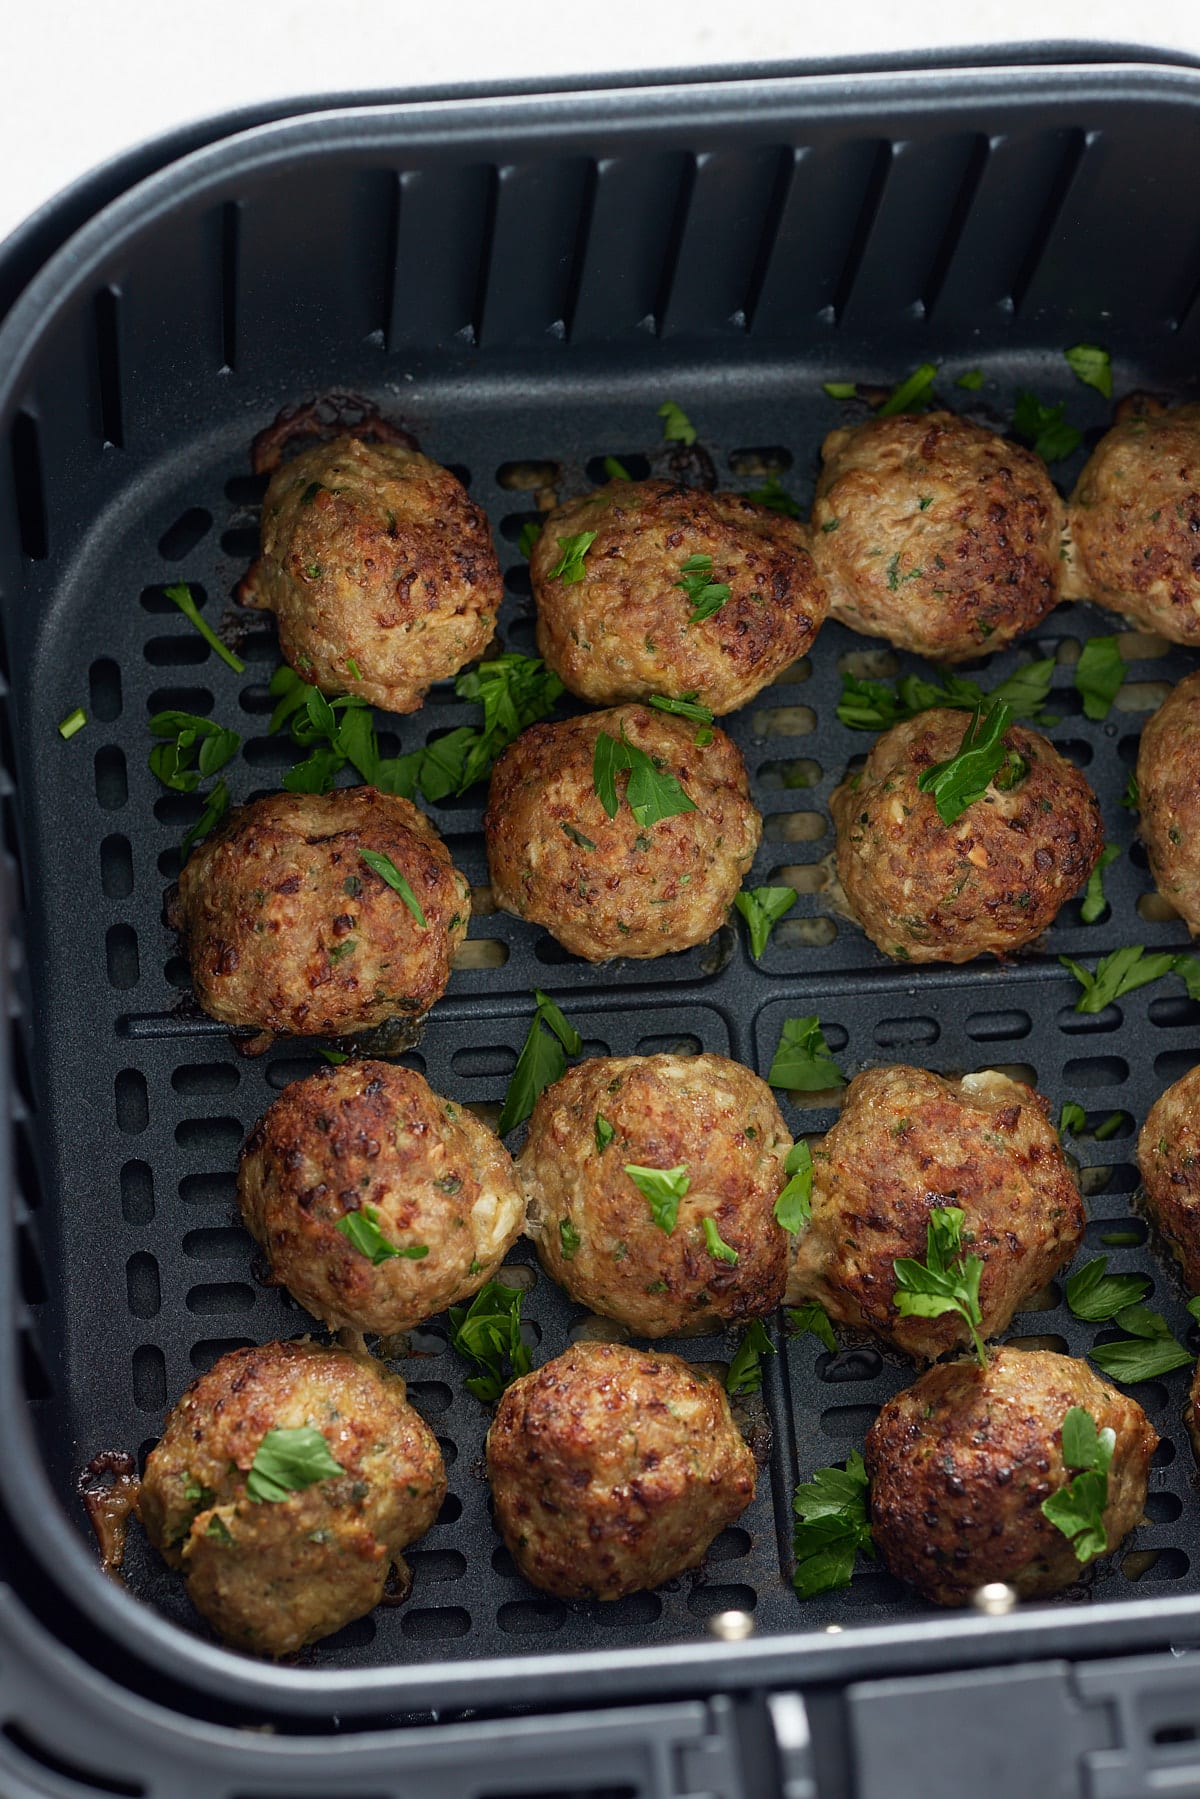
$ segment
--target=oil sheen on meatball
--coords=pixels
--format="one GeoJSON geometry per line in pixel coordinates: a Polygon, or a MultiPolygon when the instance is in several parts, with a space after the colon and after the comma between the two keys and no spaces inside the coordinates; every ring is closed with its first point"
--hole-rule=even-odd
{"type": "Polygon", "coordinates": [[[648,707],[631,705],[527,729],[500,757],[493,772],[484,824],[493,894],[499,907],[544,927],[569,951],[593,963],[619,956],[648,959],[702,943],[723,923],[758,846],[763,821],[750,799],[745,763],[731,739],[718,728],[709,744],[698,745],[696,726],[648,707]],[[622,738],[652,759],[659,772],[678,780],[695,809],[643,824],[630,806],[626,772],[616,775],[617,812],[610,820],[594,785],[596,742],[602,733],[619,745],[622,738]]]}
{"type": "Polygon", "coordinates": [[[848,905],[872,941],[888,956],[904,961],[961,963],[986,953],[1000,958],[1035,940],[1089,876],[1103,849],[1104,831],[1099,805],[1084,776],[1040,733],[1012,724],[1002,739],[1010,755],[992,785],[949,826],[940,820],[933,794],[917,788],[922,771],[957,755],[970,717],[961,711],[933,710],[893,726],[876,740],[862,771],[846,780],[830,798],[837,839],[837,871],[848,905]]]}
{"type": "Polygon", "coordinates": [[[895,1258],[925,1259],[929,1213],[936,1207],[960,1207],[964,1250],[984,1260],[979,1292],[984,1337],[1000,1334],[1025,1302],[1074,1256],[1087,1223],[1080,1193],[1051,1123],[1049,1100],[1025,1085],[992,1070],[952,1080],[902,1064],[874,1069],[851,1080],[838,1120],[813,1153],[812,1220],[797,1238],[787,1293],[789,1304],[815,1299],[839,1323],[868,1330],[920,1360],[930,1360],[971,1341],[965,1322],[951,1313],[938,1318],[903,1317],[895,1310],[895,1258]]]}
{"type": "Polygon", "coordinates": [[[1200,1065],[1188,1071],[1160,1095],[1151,1108],[1138,1137],[1138,1163],[1143,1184],[1145,1208],[1180,1265],[1184,1284],[1190,1294],[1200,1293],[1200,1065]]]}
{"type": "Polygon", "coordinates": [[[864,1457],[870,1481],[870,1506],[874,1539],[887,1568],[936,1605],[963,1605],[982,1584],[1007,1581],[1024,1598],[1044,1597],[1073,1584],[1081,1569],[1069,1539],[1041,1513],[1041,1503],[1073,1478],[1062,1459],[1061,1428],[1071,1407],[1085,1408],[1099,1430],[1112,1428],[1116,1441],[1103,1520],[1110,1552],[1140,1520],[1146,1498],[1150,1461],[1159,1438],[1140,1406],[1094,1373],[1085,1362],[1051,1352],[1001,1348],[993,1352],[986,1371],[974,1360],[938,1364],[885,1404],[868,1432],[864,1457]]]}
{"type": "Polygon", "coordinates": [[[1179,682],[1142,729],[1136,772],[1139,795],[1140,829],[1158,890],[1180,914],[1192,935],[1200,934],[1200,675],[1197,671],[1179,682]]]}
{"type": "Polygon", "coordinates": [[[265,1250],[272,1272],[302,1305],[333,1329],[347,1326],[384,1335],[403,1331],[475,1293],[493,1274],[522,1227],[525,1206],[509,1156],[492,1131],[463,1108],[436,1095],[420,1075],[389,1063],[353,1060],[290,1084],[251,1131],[240,1160],[237,1196],[246,1225],[265,1250]]]}
{"type": "Polygon", "coordinates": [[[691,694],[720,715],[743,705],[809,649],[828,608],[802,525],[738,494],[703,492],[664,480],[617,481],[549,513],[529,562],[538,613],[537,640],[539,652],[571,692],[595,704],[691,694]],[[727,598],[708,617],[692,620],[698,604],[687,592],[689,571],[726,590],[727,598]],[[587,532],[595,535],[583,558],[581,580],[556,575],[566,541],[587,532]],[[699,570],[688,566],[700,557],[709,559],[699,570]]]}
{"type": "Polygon", "coordinates": [[[769,1087],[750,1070],[719,1055],[662,1055],[598,1058],[572,1068],[538,1097],[517,1167],[528,1205],[527,1228],[545,1270],[577,1301],[647,1337],[692,1333],[767,1314],[781,1301],[787,1268],[789,1240],[772,1215],[786,1178],[782,1164],[793,1143],[769,1087]],[[656,1222],[650,1201],[625,1170],[627,1165],[664,1170],[686,1168],[688,1186],[669,1231],[656,1222]]]}
{"type": "Polygon", "coordinates": [[[655,1586],[700,1563],[714,1536],[739,1516],[755,1495],[756,1471],[753,1456],[734,1424],[724,1390],[718,1382],[675,1356],[604,1343],[582,1343],[511,1385],[503,1395],[487,1439],[487,1463],[497,1525],[521,1574],[534,1585],[565,1599],[613,1600],[655,1586]]]}
{"type": "Polygon", "coordinates": [[[945,411],[884,418],[833,431],[825,440],[812,517],[814,557],[829,593],[831,614],[849,627],[946,664],[1001,648],[1037,625],[1059,601],[1063,508],[1043,462],[1034,454],[986,429],[945,411]]]}
{"type": "Polygon", "coordinates": [[[1125,417],[1104,435],[1081,473],[1068,506],[1071,552],[1065,575],[1065,597],[1091,599],[1125,614],[1148,629],[1179,643],[1200,646],[1200,409],[1195,402],[1173,410],[1125,417]]]}
{"type": "Polygon", "coordinates": [[[396,714],[416,711],[432,683],[450,677],[483,652],[492,637],[503,585],[487,519],[451,472],[413,449],[344,436],[309,447],[274,473],[262,507],[262,551],[239,588],[240,603],[275,613],[281,653],[303,679],[330,693],[350,692],[396,714]]]}
{"type": "Polygon", "coordinates": [[[430,822],[410,801],[357,786],[323,795],[278,793],[236,808],[220,830],[200,845],[184,865],[169,916],[184,938],[196,997],[205,1012],[227,1023],[294,1035],[339,1034],[363,1029],[396,1017],[421,1017],[445,990],[454,954],[467,933],[471,891],[430,822]],[[409,887],[425,922],[420,921],[403,896],[362,859],[362,850],[384,856],[409,887]]]}
{"type": "Polygon", "coordinates": [[[404,1381],[367,1356],[304,1340],[233,1350],[192,1383],[168,1417],[161,1440],[148,1457],[139,1511],[150,1539],[171,1565],[184,1573],[192,1603],[221,1636],[242,1649],[273,1656],[289,1654],[367,1613],[381,1600],[392,1569],[408,1579],[401,1551],[432,1526],[445,1495],[446,1479],[436,1437],[406,1401],[404,1381]],[[263,1445],[270,1432],[319,1434],[338,1471],[289,1491],[296,1466],[293,1437],[281,1468],[278,1437],[263,1445]],[[252,1475],[259,1453],[284,1486],[276,1497],[256,1497],[252,1475]]]}

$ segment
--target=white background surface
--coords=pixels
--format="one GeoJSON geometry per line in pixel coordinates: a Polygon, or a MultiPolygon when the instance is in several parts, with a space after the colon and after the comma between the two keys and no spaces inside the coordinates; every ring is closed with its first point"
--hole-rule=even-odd
{"type": "Polygon", "coordinates": [[[854,55],[907,48],[1064,39],[1150,43],[1200,54],[1200,0],[1158,0],[1156,7],[1139,9],[1121,0],[830,0],[591,0],[538,8],[501,0],[247,0],[0,0],[0,64],[5,76],[0,116],[0,240],[60,187],[119,151],[185,121],[275,96],[564,73],[854,55]]]}

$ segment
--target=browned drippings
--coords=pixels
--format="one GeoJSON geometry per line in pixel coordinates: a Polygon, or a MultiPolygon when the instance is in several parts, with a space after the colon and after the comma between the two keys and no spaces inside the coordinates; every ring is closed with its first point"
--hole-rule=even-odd
{"type": "Polygon", "coordinates": [[[382,1606],[393,1607],[403,1604],[412,1594],[413,1578],[410,1568],[402,1556],[396,1556],[379,1601],[382,1606]]]}
{"type": "Polygon", "coordinates": [[[137,1476],[134,1458],[122,1450],[106,1450],[98,1453],[81,1472],[77,1481],[77,1490],[83,1502],[97,1540],[103,1571],[115,1578],[122,1567],[129,1517],[140,1497],[140,1481],[137,1476]]]}
{"type": "Polygon", "coordinates": [[[256,436],[252,443],[251,466],[256,474],[272,473],[283,461],[285,451],[294,439],[327,440],[346,434],[369,440],[398,444],[414,451],[419,445],[411,433],[381,417],[368,400],[347,393],[332,393],[279,412],[274,423],[256,436]]]}

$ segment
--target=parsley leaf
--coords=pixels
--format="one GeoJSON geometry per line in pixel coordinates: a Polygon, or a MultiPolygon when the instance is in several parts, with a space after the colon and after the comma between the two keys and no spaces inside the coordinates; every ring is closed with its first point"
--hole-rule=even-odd
{"type": "Polygon", "coordinates": [[[983,711],[976,709],[971,717],[955,756],[921,771],[917,785],[921,792],[932,792],[939,817],[945,825],[953,824],[970,806],[981,798],[1000,771],[1008,754],[1002,741],[1012,717],[1009,706],[993,699],[983,711]]]}
{"type": "Polygon", "coordinates": [[[610,455],[606,455],[603,460],[603,466],[606,476],[611,480],[620,480],[626,482],[631,482],[632,478],[624,464],[617,457],[610,455]]]}
{"type": "Polygon", "coordinates": [[[738,1251],[725,1243],[721,1237],[715,1219],[707,1215],[702,1218],[701,1222],[707,1250],[711,1257],[735,1266],[739,1260],[738,1251]]]}
{"type": "Polygon", "coordinates": [[[1160,1376],[1177,1368],[1192,1365],[1193,1357],[1174,1337],[1163,1316],[1136,1302],[1122,1308],[1115,1316],[1115,1322],[1130,1334],[1126,1338],[1094,1346],[1088,1354],[1106,1374],[1128,1384],[1160,1376]]]}
{"type": "Polygon", "coordinates": [[[602,1154],[613,1141],[615,1134],[615,1127],[602,1115],[597,1113],[594,1123],[594,1136],[598,1155],[602,1154]]]}
{"type": "Polygon", "coordinates": [[[1184,982],[1189,998],[1200,1001],[1200,959],[1190,955],[1180,955],[1175,958],[1172,969],[1184,982]]]}
{"type": "Polygon", "coordinates": [[[901,677],[894,687],[884,682],[860,679],[845,673],[837,712],[838,720],[852,729],[881,730],[930,709],[976,710],[989,701],[1006,703],[1014,716],[1034,720],[1041,717],[1055,666],[1052,657],[1023,665],[987,695],[978,684],[949,670],[941,670],[938,684],[913,675],[901,677]]]}
{"type": "Polygon", "coordinates": [[[772,473],[767,476],[763,486],[749,491],[746,497],[753,502],[791,518],[800,518],[803,514],[803,508],[785,489],[776,474],[772,473]]]}
{"type": "Polygon", "coordinates": [[[811,1215],[811,1194],[813,1167],[810,1146],[802,1139],[794,1144],[784,1160],[784,1172],[790,1177],[775,1201],[773,1215],[780,1228],[794,1235],[809,1222],[811,1215]]]}
{"type": "Polygon", "coordinates": [[[346,1472],[332,1456],[327,1440],[320,1431],[310,1425],[291,1428],[268,1429],[259,1446],[247,1476],[246,1493],[250,1501],[276,1503],[286,1500],[292,1492],[303,1490],[323,1480],[346,1472]]]}
{"type": "Polygon", "coordinates": [[[857,384],[852,382],[825,382],[821,384],[824,392],[831,398],[837,400],[846,400],[855,398],[857,394],[857,384]]]}
{"type": "Polygon", "coordinates": [[[1113,388],[1110,353],[1099,346],[1082,343],[1064,351],[1065,358],[1072,371],[1083,384],[1093,387],[1105,398],[1111,400],[1113,396],[1113,388]]]}
{"type": "Polygon", "coordinates": [[[1077,1559],[1081,1565],[1106,1552],[1108,1545],[1102,1516],[1108,1503],[1108,1472],[1115,1448],[1115,1433],[1110,1427],[1098,1432],[1092,1416],[1082,1407],[1070,1407],[1061,1426],[1062,1457],[1066,1468],[1080,1470],[1071,1481],[1041,1503],[1041,1513],[1070,1540],[1077,1559]]]}
{"type": "Polygon", "coordinates": [[[809,1301],[797,1307],[786,1309],[789,1336],[814,1335],[830,1353],[837,1353],[837,1341],[832,1325],[822,1306],[817,1301],[809,1301]]]}
{"type": "Polygon", "coordinates": [[[208,836],[227,813],[230,803],[230,794],[223,778],[208,793],[201,815],[183,836],[181,850],[184,859],[194,843],[208,836]]]}
{"type": "Polygon", "coordinates": [[[676,1224],[680,1201],[687,1193],[690,1183],[686,1164],[665,1170],[627,1163],[623,1169],[649,1202],[654,1223],[667,1234],[673,1233],[676,1224]]]}
{"type": "Polygon", "coordinates": [[[560,578],[565,584],[577,584],[583,581],[585,574],[584,557],[599,533],[595,531],[585,532],[555,539],[562,553],[559,560],[548,572],[548,579],[560,578]]]}
{"type": "Polygon", "coordinates": [[[730,598],[732,588],[726,583],[714,583],[709,580],[713,565],[712,557],[704,553],[697,553],[688,557],[679,567],[683,580],[675,582],[674,586],[684,590],[693,607],[688,623],[701,622],[718,612],[730,598]]]}
{"type": "Polygon", "coordinates": [[[860,1549],[875,1558],[867,1509],[868,1481],[861,1454],[851,1451],[844,1471],[834,1467],[817,1470],[811,1481],[797,1486],[793,1504],[795,1515],[793,1585],[800,1598],[810,1598],[823,1592],[845,1588],[851,1580],[856,1555],[860,1549]]]}
{"type": "Polygon", "coordinates": [[[1115,636],[1090,638],[1084,645],[1075,667],[1074,685],[1082,697],[1085,715],[1090,719],[1098,721],[1107,717],[1116,694],[1125,679],[1126,667],[1115,636]]]}
{"type": "Polygon", "coordinates": [[[209,718],[173,709],[154,714],[148,722],[152,734],[165,740],[150,750],[149,768],[163,784],[173,791],[193,792],[202,779],[216,773],[236,755],[241,741],[237,732],[224,728],[209,718]]]}
{"type": "Polygon", "coordinates": [[[1125,790],[1119,803],[1126,809],[1135,811],[1140,809],[1140,790],[1135,772],[1131,772],[1128,778],[1125,790]]]}
{"type": "Polygon", "coordinates": [[[421,929],[427,929],[427,919],[408,881],[396,868],[391,858],[381,853],[360,849],[360,859],[391,888],[399,895],[421,929]]]}
{"type": "Polygon", "coordinates": [[[559,1221],[559,1233],[562,1257],[565,1262],[573,1259],[581,1245],[582,1239],[570,1219],[564,1218],[559,1221]]]}
{"type": "Polygon", "coordinates": [[[520,1333],[522,1290],[498,1281],[489,1281],[479,1290],[468,1307],[448,1307],[451,1348],[479,1372],[465,1380],[466,1389],[486,1404],[498,1401],[509,1382],[531,1371],[533,1361],[520,1333]]]}
{"type": "Polygon", "coordinates": [[[753,889],[740,891],[735,897],[734,905],[747,923],[752,957],[757,960],[764,954],[774,924],[790,910],[798,896],[795,889],[785,886],[761,886],[753,889]]]}
{"type": "MultiPolygon", "coordinates": [[[[715,716],[711,709],[699,703],[695,692],[689,692],[677,698],[660,695],[650,695],[648,703],[653,707],[664,712],[682,717],[708,728],[714,724],[715,716]]],[[[702,747],[712,741],[712,730],[698,731],[695,738],[696,744],[702,747]]]]}
{"type": "Polygon", "coordinates": [[[87,715],[82,707],[77,707],[63,719],[58,726],[59,733],[64,741],[68,741],[87,724],[87,715]]]}
{"type": "Polygon", "coordinates": [[[518,539],[518,553],[523,559],[528,560],[541,535],[543,526],[541,521],[527,519],[521,527],[518,539]]]}
{"type": "Polygon", "coordinates": [[[1076,1012],[1087,1014],[1102,1012],[1113,1001],[1173,971],[1177,958],[1169,952],[1147,955],[1144,946],[1125,946],[1099,959],[1094,974],[1070,957],[1060,956],[1058,961],[1073,973],[1083,990],[1074,1007],[1076,1012]]]}
{"type": "Polygon", "coordinates": [[[530,1116],[536,1099],[545,1088],[559,1079],[566,1070],[566,1053],[578,1055],[582,1040],[555,1003],[542,990],[534,989],[535,1014],[508,1085],[502,1111],[496,1127],[497,1134],[502,1137],[530,1116]]]}
{"type": "Polygon", "coordinates": [[[725,1385],[727,1393],[732,1396],[754,1393],[761,1391],[763,1375],[761,1360],[762,1354],[777,1353],[760,1319],[753,1319],[743,1332],[728,1368],[725,1385]]]}
{"type": "Polygon", "coordinates": [[[1107,1275],[1108,1256],[1101,1256],[1089,1262],[1066,1282],[1066,1297],[1069,1308],[1076,1317],[1089,1322],[1101,1322],[1112,1318],[1126,1306],[1140,1301],[1146,1296],[1151,1284],[1147,1277],[1136,1273],[1107,1275]]]}
{"type": "Polygon", "coordinates": [[[931,401],[933,384],[937,374],[937,365],[923,362],[915,371],[893,389],[889,396],[877,410],[877,416],[886,417],[926,410],[931,401]]]}
{"type": "Polygon", "coordinates": [[[596,737],[593,762],[593,785],[608,817],[615,819],[620,803],[616,790],[616,775],[628,771],[625,797],[638,824],[643,828],[667,818],[698,809],[680,782],[673,776],[660,770],[654,758],[628,740],[622,723],[620,739],[614,738],[602,730],[596,737]]]}
{"type": "Polygon", "coordinates": [[[174,603],[207,643],[234,672],[240,675],[245,672],[245,663],[224,644],[203,618],[194,600],[189,585],[180,583],[165,588],[165,596],[174,603]]]}
{"type": "Polygon", "coordinates": [[[379,1212],[371,1206],[364,1206],[357,1210],[346,1214],[335,1223],[335,1229],[375,1266],[394,1258],[418,1260],[428,1256],[428,1245],[396,1246],[387,1239],[378,1223],[379,1212]]]}
{"type": "Polygon", "coordinates": [[[1027,443],[1047,462],[1063,460],[1070,456],[1083,440],[1081,432],[1065,422],[1065,402],[1052,406],[1044,405],[1029,391],[1023,390],[1018,393],[1013,415],[1013,429],[1016,435],[1027,443]]]}
{"type": "Polygon", "coordinates": [[[957,378],[955,385],[969,391],[977,391],[982,388],[984,380],[983,372],[979,369],[970,369],[957,378]]]}
{"type": "Polygon", "coordinates": [[[845,1078],[834,1061],[816,1015],[785,1020],[767,1079],[770,1085],[795,1091],[823,1091],[846,1085],[845,1078]]]}
{"type": "Polygon", "coordinates": [[[1083,1129],[1086,1123],[1086,1113],[1083,1107],[1074,1102],[1064,1102],[1061,1108],[1057,1129],[1060,1138],[1067,1134],[1077,1136],[1083,1129]]]}
{"type": "Polygon", "coordinates": [[[987,1356],[980,1330],[982,1321],[978,1293],[984,1262],[977,1256],[964,1254],[962,1246],[963,1209],[956,1207],[935,1207],[930,1210],[927,1231],[927,1256],[924,1264],[912,1258],[896,1258],[893,1264],[897,1287],[895,1303],[899,1315],[935,1318],[954,1311],[968,1324],[979,1363],[986,1369],[987,1356]]]}
{"type": "Polygon", "coordinates": [[[663,421],[663,442],[678,442],[689,447],[696,442],[697,433],[686,413],[675,403],[669,400],[658,407],[657,414],[663,421]]]}
{"type": "Polygon", "coordinates": [[[1103,884],[1103,873],[1121,854],[1120,846],[1106,845],[1088,880],[1081,909],[1082,923],[1091,924],[1100,919],[1107,905],[1103,884]]]}

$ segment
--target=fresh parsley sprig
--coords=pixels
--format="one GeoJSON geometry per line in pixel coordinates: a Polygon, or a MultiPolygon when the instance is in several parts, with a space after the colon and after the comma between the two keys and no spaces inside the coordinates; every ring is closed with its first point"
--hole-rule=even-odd
{"type": "Polygon", "coordinates": [[[467,1390],[485,1403],[496,1403],[512,1380],[532,1371],[531,1355],[521,1336],[522,1290],[499,1281],[488,1281],[467,1306],[448,1308],[451,1348],[477,1371],[464,1381],[467,1390]]]}
{"type": "Polygon", "coordinates": [[[680,566],[681,579],[675,582],[674,586],[684,591],[693,608],[688,623],[701,622],[712,616],[723,607],[730,597],[732,589],[728,583],[710,581],[714,560],[707,553],[695,553],[687,558],[680,566]]]}
{"type": "Polygon", "coordinates": [[[234,672],[240,675],[245,672],[245,663],[225,645],[203,618],[187,584],[179,583],[165,588],[165,596],[174,603],[207,643],[234,672]]]}
{"type": "Polygon", "coordinates": [[[902,676],[894,685],[845,674],[836,713],[841,723],[853,729],[879,731],[931,709],[979,710],[990,701],[1007,703],[1014,717],[1041,720],[1055,665],[1052,657],[1024,665],[987,694],[977,683],[948,670],[941,671],[937,684],[913,675],[902,676]]]}
{"type": "Polygon", "coordinates": [[[498,1135],[504,1136],[529,1117],[540,1092],[563,1076],[567,1065],[566,1056],[579,1054],[583,1041],[560,1009],[541,989],[534,989],[535,1014],[508,1085],[501,1114],[496,1127],[498,1135]]]}
{"type": "Polygon", "coordinates": [[[1104,872],[1122,853],[1119,846],[1106,845],[1088,880],[1081,908],[1082,923],[1091,924],[1100,919],[1107,907],[1103,883],[1104,872]]]}
{"type": "Polygon", "coordinates": [[[823,1307],[815,1299],[786,1310],[788,1334],[793,1337],[812,1335],[831,1353],[837,1353],[837,1340],[830,1320],[823,1307]]]}
{"type": "Polygon", "coordinates": [[[799,1232],[811,1219],[811,1194],[813,1171],[811,1151],[807,1142],[800,1138],[786,1155],[783,1171],[790,1177],[774,1203],[773,1216],[782,1229],[793,1234],[799,1232]]]}
{"type": "Polygon", "coordinates": [[[223,727],[209,718],[177,710],[167,710],[154,714],[149,721],[149,731],[163,740],[150,751],[149,768],[163,784],[172,790],[186,793],[195,791],[201,781],[215,774],[237,754],[241,740],[237,732],[223,727]]]}
{"type": "Polygon", "coordinates": [[[785,1020],[767,1079],[772,1086],[793,1091],[825,1091],[846,1085],[846,1078],[835,1063],[816,1014],[801,1018],[785,1020]]]}
{"type": "Polygon", "coordinates": [[[765,951],[773,927],[794,905],[799,895],[793,887],[766,885],[738,892],[733,903],[747,924],[751,955],[757,961],[765,951]]]}
{"type": "Polygon", "coordinates": [[[555,539],[562,553],[558,561],[548,572],[548,579],[560,579],[566,584],[579,584],[585,579],[584,557],[599,533],[593,530],[555,539]]]}
{"type": "Polygon", "coordinates": [[[1085,715],[1090,720],[1099,721],[1105,719],[1125,678],[1126,666],[1115,635],[1089,638],[1084,645],[1074,670],[1074,685],[1082,698],[1085,715]]]}
{"type": "Polygon", "coordinates": [[[426,916],[409,882],[397,868],[391,858],[384,854],[366,849],[359,849],[360,859],[394,891],[398,894],[421,929],[428,929],[428,922],[426,916]]]}
{"type": "MultiPolygon", "coordinates": [[[[689,1190],[690,1180],[686,1163],[666,1170],[635,1164],[624,1164],[624,1172],[634,1183],[649,1203],[654,1223],[667,1234],[671,1234],[676,1226],[680,1202],[689,1190]]],[[[707,1219],[703,1222],[707,1225],[712,1221],[707,1219]]]]}
{"type": "Polygon", "coordinates": [[[727,1394],[734,1396],[756,1393],[761,1390],[763,1376],[762,1355],[777,1353],[760,1319],[753,1319],[743,1332],[728,1368],[725,1385],[727,1394]]]}
{"type": "Polygon", "coordinates": [[[1125,946],[1099,959],[1094,974],[1072,958],[1060,955],[1059,962],[1073,973],[1083,990],[1076,1002],[1075,1011],[1084,1014],[1099,1013],[1117,999],[1172,972],[1181,958],[1169,952],[1147,954],[1144,946],[1125,946]]]}
{"type": "Polygon", "coordinates": [[[969,721],[957,752],[951,757],[920,772],[917,784],[920,791],[932,793],[939,817],[945,825],[952,825],[973,804],[980,800],[1010,759],[1002,739],[1012,720],[1011,710],[1005,703],[991,700],[983,710],[977,708],[969,721]]]}
{"type": "Polygon", "coordinates": [[[621,771],[629,774],[624,796],[637,822],[643,829],[671,817],[698,809],[675,776],[664,771],[660,761],[629,741],[622,722],[620,738],[615,738],[601,730],[595,741],[593,764],[593,786],[608,817],[615,818],[621,804],[616,789],[616,777],[621,771]]]}
{"type": "Polygon", "coordinates": [[[984,1264],[980,1257],[965,1253],[962,1242],[963,1210],[958,1207],[935,1207],[930,1210],[927,1228],[927,1255],[924,1263],[911,1258],[896,1258],[893,1264],[897,1288],[894,1305],[901,1316],[935,1318],[950,1312],[956,1313],[967,1323],[980,1366],[987,1367],[987,1356],[981,1332],[982,1320],[979,1298],[979,1284],[984,1264]]]}
{"type": "Polygon", "coordinates": [[[320,1481],[343,1474],[345,1469],[333,1458],[326,1437],[313,1426],[268,1429],[259,1445],[247,1476],[246,1493],[250,1501],[277,1503],[287,1500],[293,1492],[304,1490],[320,1481]]]}
{"type": "Polygon", "coordinates": [[[1115,1433],[1110,1427],[1098,1432],[1094,1419],[1083,1407],[1071,1407],[1064,1417],[1061,1429],[1062,1456],[1065,1468],[1078,1470],[1069,1483],[1042,1501],[1040,1512],[1069,1539],[1078,1562],[1082,1565],[1105,1553],[1108,1547],[1103,1517],[1108,1501],[1108,1475],[1116,1445],[1115,1433]]]}
{"type": "Polygon", "coordinates": [[[1147,1276],[1135,1273],[1109,1275],[1107,1255],[1094,1258],[1067,1280],[1065,1289],[1068,1306],[1075,1317],[1088,1322],[1104,1322],[1114,1317],[1126,1307],[1143,1300],[1151,1287],[1147,1276]]]}
{"type": "Polygon", "coordinates": [[[1175,1369],[1192,1364],[1193,1356],[1177,1341],[1162,1315],[1138,1303],[1130,1303],[1116,1312],[1114,1322],[1129,1334],[1124,1338],[1094,1346],[1089,1352],[1090,1357],[1106,1374],[1128,1384],[1158,1377],[1175,1369]]]}
{"type": "Polygon", "coordinates": [[[429,1253],[428,1246],[417,1244],[400,1247],[394,1244],[387,1238],[379,1224],[379,1215],[376,1207],[364,1206],[355,1211],[347,1213],[337,1221],[334,1228],[361,1254],[375,1266],[396,1258],[416,1260],[424,1259],[429,1253]]]}
{"type": "Polygon", "coordinates": [[[1054,406],[1044,404],[1031,392],[1024,390],[1018,392],[1013,414],[1013,432],[1027,443],[1048,463],[1067,459],[1077,448],[1082,440],[1082,432],[1065,422],[1065,401],[1054,406]]]}
{"type": "Polygon", "coordinates": [[[796,1517],[793,1542],[795,1562],[792,1582],[799,1597],[808,1599],[820,1593],[844,1588],[850,1584],[857,1553],[862,1550],[874,1560],[875,1554],[868,1514],[868,1480],[861,1454],[851,1450],[844,1470],[833,1466],[816,1471],[811,1481],[798,1485],[792,1506],[796,1517]]]}

